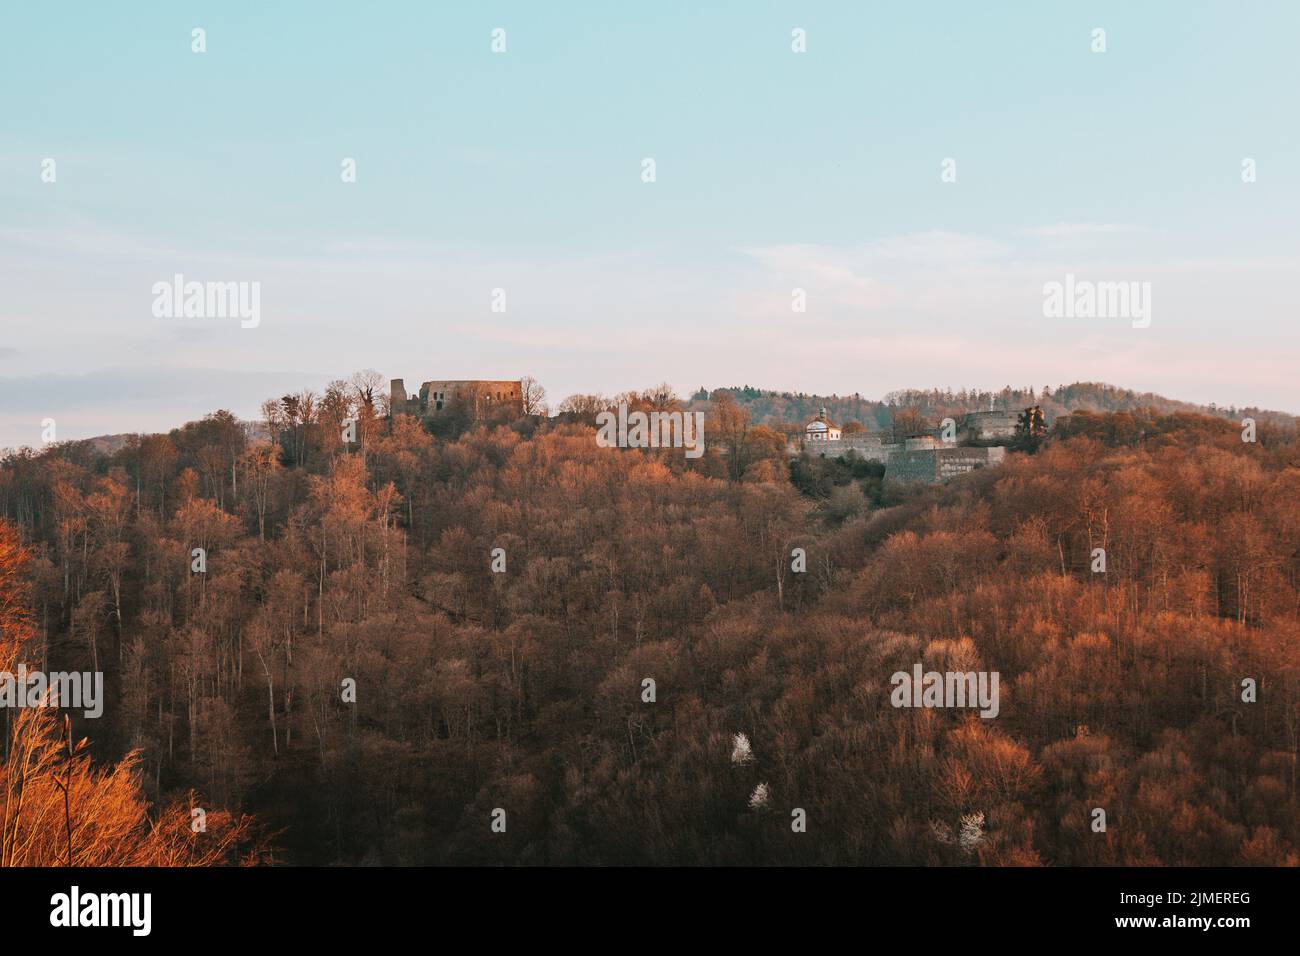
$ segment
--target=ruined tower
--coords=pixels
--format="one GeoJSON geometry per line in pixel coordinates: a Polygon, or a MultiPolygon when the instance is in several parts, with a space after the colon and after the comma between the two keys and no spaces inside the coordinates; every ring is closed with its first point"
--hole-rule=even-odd
{"type": "Polygon", "coordinates": [[[390,383],[390,406],[392,415],[407,414],[429,420],[443,413],[458,412],[473,420],[483,420],[499,409],[510,417],[517,417],[523,414],[522,385],[521,380],[438,380],[422,382],[417,395],[408,396],[403,379],[392,379],[390,383]]]}

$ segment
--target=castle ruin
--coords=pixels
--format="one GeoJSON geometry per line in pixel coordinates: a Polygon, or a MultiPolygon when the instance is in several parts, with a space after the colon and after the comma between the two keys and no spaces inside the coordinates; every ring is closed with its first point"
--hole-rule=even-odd
{"type": "Polygon", "coordinates": [[[402,378],[390,380],[390,411],[392,415],[412,415],[424,420],[435,418],[442,414],[458,413],[474,421],[482,421],[501,409],[508,417],[517,418],[523,414],[522,384],[521,380],[452,380],[423,382],[417,394],[409,397],[402,378]]]}

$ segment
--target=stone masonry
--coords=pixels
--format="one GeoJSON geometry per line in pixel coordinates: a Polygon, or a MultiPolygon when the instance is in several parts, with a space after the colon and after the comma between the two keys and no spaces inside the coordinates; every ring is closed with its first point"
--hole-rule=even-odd
{"type": "Polygon", "coordinates": [[[862,431],[845,434],[835,440],[825,440],[824,432],[833,427],[823,414],[807,426],[804,441],[790,443],[790,453],[796,455],[803,451],[816,456],[840,458],[852,452],[861,458],[886,464],[885,481],[901,483],[942,483],[958,475],[981,468],[995,466],[1005,459],[1006,445],[1014,437],[1018,418],[1017,413],[1006,411],[986,411],[966,413],[957,424],[955,441],[943,442],[936,433],[911,436],[900,442],[886,441],[882,433],[862,431]]]}
{"type": "Polygon", "coordinates": [[[451,380],[422,382],[418,394],[408,397],[403,379],[391,379],[390,409],[393,415],[405,414],[427,419],[446,413],[457,411],[476,421],[486,418],[494,410],[504,406],[511,417],[522,416],[522,383],[518,380],[451,380]]]}

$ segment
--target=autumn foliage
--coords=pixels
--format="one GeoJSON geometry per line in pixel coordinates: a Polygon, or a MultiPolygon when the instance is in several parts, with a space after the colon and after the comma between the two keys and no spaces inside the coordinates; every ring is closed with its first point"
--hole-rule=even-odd
{"type": "MultiPolygon", "coordinates": [[[[1184,413],[1062,418],[1037,452],[935,488],[889,490],[874,466],[787,459],[781,436],[726,399],[710,408],[706,457],[691,463],[677,450],[599,449],[583,402],[569,402],[561,419],[495,423],[437,437],[409,417],[390,421],[345,396],[284,406],[274,445],[249,440],[225,414],[99,457],[76,445],[11,456],[0,467],[0,511],[18,525],[34,556],[28,571],[0,578],[7,630],[63,667],[102,666],[110,686],[105,718],[77,732],[92,737],[95,760],[67,750],[53,719],[20,733],[44,782],[29,782],[14,862],[62,862],[65,821],[57,781],[71,764],[83,815],[73,819],[76,862],[121,862],[106,843],[160,862],[212,861],[187,853],[190,788],[230,815],[219,857],[235,857],[245,812],[279,833],[277,859],[300,863],[485,864],[1162,864],[1295,865],[1300,849],[1300,456],[1292,436],[1266,430],[1249,445],[1222,421],[1184,413]],[[1000,716],[891,707],[889,676],[918,662],[939,670],[998,670],[1003,683],[1000,716]],[[358,442],[338,440],[344,416],[359,417],[358,442]],[[751,742],[753,760],[731,760],[737,732],[751,742]],[[508,814],[505,834],[488,827],[495,808],[508,814]],[[1106,832],[1089,827],[1095,808],[1106,809],[1106,832]],[[793,809],[806,811],[807,832],[792,831],[793,809]],[[806,571],[791,570],[794,548],[806,552],[806,571]],[[205,572],[191,570],[195,548],[207,555],[205,572]],[[1093,571],[1095,548],[1106,551],[1105,573],[1093,571]],[[1258,684],[1256,701],[1243,700],[1244,679],[1258,684]],[[137,848],[123,833],[150,833],[137,848]]],[[[12,791],[18,751],[12,742],[4,771],[12,791]]]]}
{"type": "MultiPolygon", "coordinates": [[[[61,722],[50,709],[7,710],[4,759],[0,766],[0,788],[3,792],[3,823],[0,829],[0,866],[207,866],[256,857],[262,849],[253,843],[251,820],[235,818],[226,810],[207,812],[203,833],[194,833],[191,824],[195,793],[152,814],[139,780],[139,755],[133,752],[108,767],[94,767],[87,739],[73,740],[69,722],[61,722]]],[[[27,557],[12,526],[0,520],[0,670],[12,673],[32,648],[33,629],[26,600],[28,589],[23,576],[27,557]]]]}

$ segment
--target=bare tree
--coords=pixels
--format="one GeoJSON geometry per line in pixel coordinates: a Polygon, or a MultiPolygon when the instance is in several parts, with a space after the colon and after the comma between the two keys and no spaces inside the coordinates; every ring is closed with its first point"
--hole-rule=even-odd
{"type": "Polygon", "coordinates": [[[548,411],[545,401],[546,397],[546,390],[536,379],[530,376],[525,376],[520,380],[522,410],[524,415],[546,415],[548,411]]]}
{"type": "Polygon", "coordinates": [[[594,425],[598,413],[610,407],[610,400],[598,394],[576,394],[568,397],[562,401],[558,407],[558,411],[562,414],[570,415],[576,420],[594,425]]]}
{"type": "Polygon", "coordinates": [[[381,373],[373,369],[366,369],[354,373],[349,380],[361,407],[370,409],[375,416],[382,417],[389,414],[390,395],[385,388],[385,379],[381,373]]]}

